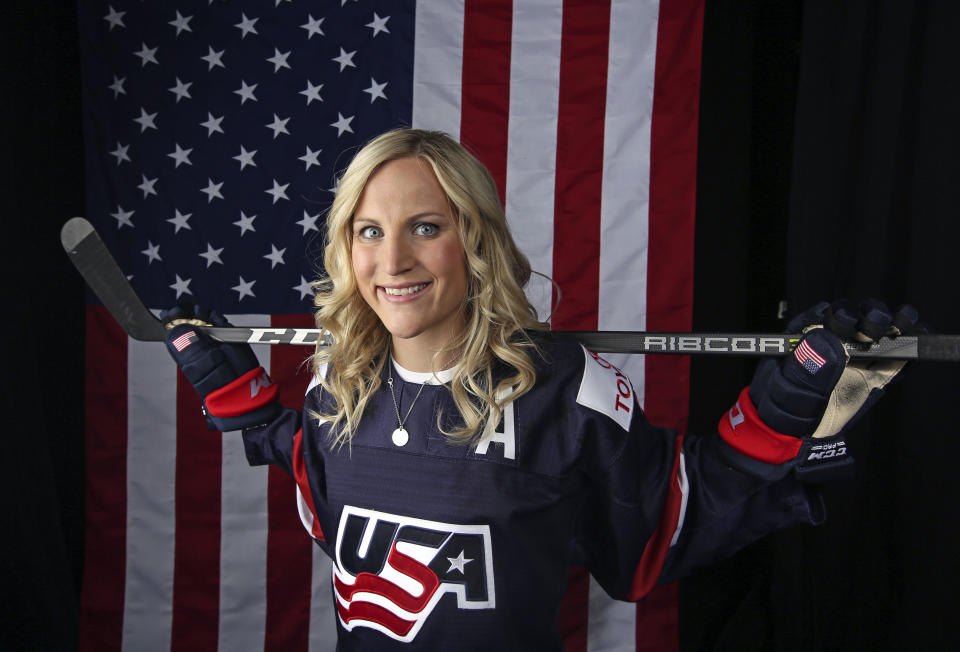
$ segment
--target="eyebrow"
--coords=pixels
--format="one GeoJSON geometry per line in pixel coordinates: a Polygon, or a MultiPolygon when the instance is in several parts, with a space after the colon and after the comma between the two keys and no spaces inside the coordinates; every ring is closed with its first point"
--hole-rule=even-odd
{"type": "MultiPolygon", "coordinates": [[[[445,214],[432,211],[427,211],[404,218],[402,222],[407,223],[430,217],[436,217],[453,220],[453,217],[445,214]]],[[[379,224],[381,220],[379,218],[353,215],[352,221],[355,225],[358,222],[368,222],[376,224],[379,224]]]]}

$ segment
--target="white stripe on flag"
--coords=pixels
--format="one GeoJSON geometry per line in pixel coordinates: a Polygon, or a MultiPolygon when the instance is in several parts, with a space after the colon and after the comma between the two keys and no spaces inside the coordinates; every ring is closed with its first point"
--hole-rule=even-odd
{"type": "Polygon", "coordinates": [[[412,127],[439,130],[449,133],[454,139],[459,139],[460,129],[464,12],[464,0],[421,0],[417,2],[415,22],[415,49],[414,53],[412,127]]]}
{"type": "MultiPolygon", "coordinates": [[[[518,246],[528,256],[533,270],[550,277],[553,270],[553,232],[561,34],[563,11],[562,0],[515,0],[513,10],[507,166],[505,197],[507,219],[518,246]]],[[[550,316],[553,290],[552,283],[534,275],[528,287],[528,295],[542,320],[550,316]]]]}
{"type": "Polygon", "coordinates": [[[310,615],[309,636],[309,652],[332,652],[336,649],[337,635],[337,630],[333,604],[332,585],[332,563],[329,557],[322,552],[315,543],[312,547],[312,558],[313,568],[312,573],[310,615]]]}
{"type": "Polygon", "coordinates": [[[590,575],[588,608],[589,610],[587,652],[635,652],[636,624],[636,603],[612,600],[595,579],[590,575]]]}
{"type": "MultiPolygon", "coordinates": [[[[646,305],[651,127],[657,31],[658,2],[654,1],[614,0],[611,5],[604,143],[604,165],[601,198],[601,249],[598,296],[598,329],[603,330],[644,330],[646,321],[646,305]]],[[[633,651],[635,647],[636,605],[611,599],[591,576],[587,651],[633,651]]],[[[607,359],[630,377],[638,399],[643,404],[645,369],[643,356],[607,355],[607,359]]]]}
{"type": "MultiPolygon", "coordinates": [[[[604,145],[604,164],[601,206],[601,248],[598,308],[598,326],[600,330],[644,330],[646,323],[651,124],[652,120],[658,8],[656,0],[615,0],[611,7],[604,145]]],[[[612,355],[607,358],[630,377],[641,401],[644,395],[644,365],[642,356],[612,355]]]]}
{"type": "MultiPolygon", "coordinates": [[[[250,467],[247,462],[240,432],[229,432],[222,435],[221,498],[220,599],[219,603],[218,646],[219,650],[263,650],[266,627],[266,564],[268,529],[268,466],[250,467]]],[[[228,315],[228,321],[246,326],[271,326],[267,315],[228,315]]],[[[256,344],[254,351],[263,367],[270,372],[270,346],[256,344]]]]}
{"type": "Polygon", "coordinates": [[[176,367],[163,344],[129,339],[127,366],[128,382],[126,563],[122,644],[124,650],[170,650],[172,618],[175,536],[176,404],[176,367]]]}

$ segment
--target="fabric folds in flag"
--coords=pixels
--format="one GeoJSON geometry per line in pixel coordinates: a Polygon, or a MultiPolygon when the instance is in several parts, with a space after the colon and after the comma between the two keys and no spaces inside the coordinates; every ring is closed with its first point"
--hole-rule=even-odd
{"type": "MultiPolygon", "coordinates": [[[[693,228],[702,0],[600,0],[347,0],[311,3],[294,0],[148,3],[116,0],[80,3],[87,214],[147,305],[158,310],[186,300],[217,309],[239,325],[312,325],[310,283],[320,273],[324,216],[343,168],[361,145],[386,129],[402,126],[440,129],[460,140],[488,166],[498,183],[512,231],[536,271],[557,281],[534,280],[528,292],[541,314],[557,328],[615,330],[687,330],[691,323],[693,228]]],[[[336,637],[328,565],[297,521],[294,481],[275,469],[248,468],[237,433],[207,432],[197,399],[161,344],[131,341],[92,299],[87,318],[87,533],[80,647],[85,650],[332,650],[336,637]]],[[[638,605],[611,601],[588,575],[573,568],[560,622],[568,650],[676,650],[676,588],[663,586],[638,605]]],[[[684,429],[689,368],[683,358],[611,356],[630,376],[652,421],[684,429]]],[[[262,346],[256,354],[280,387],[282,403],[298,406],[308,381],[303,364],[308,348],[262,346]]]]}

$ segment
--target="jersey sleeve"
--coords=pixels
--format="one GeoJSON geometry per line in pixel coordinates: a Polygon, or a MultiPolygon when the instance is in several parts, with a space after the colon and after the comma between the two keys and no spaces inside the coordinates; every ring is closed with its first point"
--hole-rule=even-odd
{"type": "Polygon", "coordinates": [[[322,544],[327,544],[322,524],[321,511],[324,507],[323,497],[324,473],[322,458],[312,453],[305,440],[313,433],[303,415],[309,413],[311,397],[317,394],[315,381],[307,390],[307,401],[303,412],[285,408],[275,420],[265,425],[244,429],[242,433],[247,461],[251,466],[274,464],[288,473],[296,483],[297,509],[302,523],[309,535],[322,544]]]}
{"type": "Polygon", "coordinates": [[[294,439],[301,426],[301,415],[300,411],[284,408],[279,416],[270,423],[251,428],[243,429],[242,434],[247,460],[251,466],[274,464],[282,468],[289,474],[293,475],[294,454],[294,439]]]}
{"type": "Polygon", "coordinates": [[[683,437],[674,431],[648,423],[625,376],[593,353],[587,352],[583,377],[577,392],[578,427],[582,436],[581,459],[586,489],[575,544],[575,560],[586,566],[611,597],[637,601],[656,584],[673,580],[729,555],[769,533],[793,525],[819,523],[824,518],[820,498],[791,474],[774,481],[729,464],[721,448],[726,445],[715,432],[705,437],[683,437]]]}

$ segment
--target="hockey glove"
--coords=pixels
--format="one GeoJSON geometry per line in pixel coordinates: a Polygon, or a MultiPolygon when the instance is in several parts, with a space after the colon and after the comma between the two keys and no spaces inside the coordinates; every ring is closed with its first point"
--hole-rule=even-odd
{"type": "Polygon", "coordinates": [[[791,355],[761,362],[749,387],[742,392],[736,405],[721,419],[720,432],[724,440],[737,452],[752,459],[779,466],[781,474],[794,467],[799,476],[811,481],[823,479],[851,465],[844,434],[882,395],[885,387],[904,369],[905,361],[874,359],[849,359],[839,337],[869,342],[883,336],[922,332],[915,309],[905,305],[893,314],[881,301],[867,300],[858,305],[843,301],[832,304],[822,303],[801,314],[788,325],[787,331],[806,333],[791,355]]]}
{"type": "Polygon", "coordinates": [[[250,346],[246,344],[232,344],[217,342],[195,326],[231,326],[221,314],[196,306],[180,305],[163,312],[160,317],[168,329],[166,345],[174,360],[202,399],[204,412],[209,430],[231,431],[268,423],[280,413],[281,407],[276,401],[277,387],[260,365],[250,346]]]}

